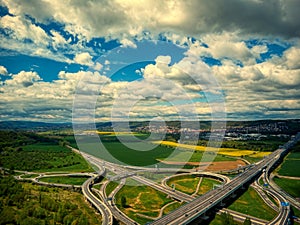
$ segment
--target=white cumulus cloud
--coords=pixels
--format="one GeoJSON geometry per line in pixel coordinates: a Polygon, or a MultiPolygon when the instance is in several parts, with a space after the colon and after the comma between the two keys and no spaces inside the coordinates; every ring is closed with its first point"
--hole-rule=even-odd
{"type": "Polygon", "coordinates": [[[92,60],[92,56],[87,52],[82,52],[84,53],[79,53],[75,55],[74,60],[76,63],[89,66],[92,66],[93,64],[92,60]]]}

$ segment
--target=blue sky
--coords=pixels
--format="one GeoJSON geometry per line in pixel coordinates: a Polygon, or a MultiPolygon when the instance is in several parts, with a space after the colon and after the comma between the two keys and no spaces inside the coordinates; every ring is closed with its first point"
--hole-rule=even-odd
{"type": "MultiPolygon", "coordinates": [[[[188,4],[184,1],[86,1],[82,2],[72,1],[66,3],[62,1],[23,1],[1,0],[0,5],[0,120],[29,120],[51,122],[71,122],[76,98],[94,106],[94,115],[97,121],[121,120],[125,118],[136,119],[148,119],[163,118],[167,120],[182,118],[187,119],[196,117],[201,120],[211,120],[213,114],[221,115],[219,119],[242,120],[299,118],[300,100],[299,96],[300,78],[300,19],[297,12],[300,7],[299,1],[288,0],[275,2],[251,0],[247,1],[231,0],[226,1],[214,0],[209,5],[207,1],[192,1],[188,4]]],[[[85,111],[83,119],[88,115],[92,112],[85,111]]]]}

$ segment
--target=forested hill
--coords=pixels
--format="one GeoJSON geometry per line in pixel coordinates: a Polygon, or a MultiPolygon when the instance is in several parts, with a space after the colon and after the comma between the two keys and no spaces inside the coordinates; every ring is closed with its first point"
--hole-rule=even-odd
{"type": "Polygon", "coordinates": [[[31,132],[24,132],[18,131],[20,132],[12,131],[6,131],[0,130],[0,153],[4,148],[8,147],[12,147],[12,148],[40,142],[54,143],[57,141],[56,140],[45,137],[31,132]]]}
{"type": "Polygon", "coordinates": [[[32,130],[36,131],[51,130],[65,129],[72,128],[72,124],[70,123],[47,123],[43,122],[23,121],[0,121],[0,130],[32,130]]]}

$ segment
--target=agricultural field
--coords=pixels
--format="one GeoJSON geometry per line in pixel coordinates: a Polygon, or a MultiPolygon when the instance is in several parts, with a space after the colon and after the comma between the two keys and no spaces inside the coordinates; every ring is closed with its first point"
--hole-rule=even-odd
{"type": "Polygon", "coordinates": [[[271,153],[271,152],[262,153],[257,151],[249,150],[243,150],[232,148],[215,148],[203,146],[197,146],[185,144],[182,144],[169,141],[161,141],[160,144],[164,146],[169,146],[175,148],[180,148],[188,150],[193,150],[202,152],[207,151],[205,152],[210,152],[226,156],[233,157],[242,157],[246,156],[261,157],[265,156],[271,153]],[[255,155],[259,153],[261,154],[256,156],[255,155]]]}
{"type": "Polygon", "coordinates": [[[246,214],[259,218],[267,220],[272,220],[277,214],[276,212],[267,205],[264,202],[260,197],[256,191],[251,187],[248,187],[250,188],[234,202],[228,208],[232,210],[246,214]]]}
{"type": "Polygon", "coordinates": [[[145,224],[153,220],[149,218],[154,218],[158,216],[161,208],[165,205],[173,201],[172,199],[167,197],[167,195],[156,190],[148,186],[137,186],[140,184],[130,179],[127,179],[126,184],[116,195],[116,203],[119,209],[123,211],[127,215],[134,220],[141,224],[145,224]]]}
{"type": "Polygon", "coordinates": [[[79,155],[73,152],[69,149],[63,146],[61,146],[55,143],[37,143],[33,144],[27,145],[19,147],[15,150],[6,150],[2,152],[0,162],[1,166],[6,168],[19,170],[39,172],[51,172],[60,171],[71,172],[94,171],[88,163],[79,155]]]}
{"type": "Polygon", "coordinates": [[[173,151],[173,149],[162,146],[157,146],[151,143],[142,144],[139,146],[140,150],[138,151],[133,149],[118,141],[114,140],[115,136],[111,137],[105,136],[106,141],[102,141],[102,144],[100,144],[92,137],[85,142],[81,144],[80,149],[81,150],[95,156],[108,161],[113,162],[120,162],[127,165],[144,166],[149,166],[147,165],[154,167],[151,165],[158,163],[158,158],[165,158],[169,156],[173,151]],[[146,146],[153,150],[143,150],[143,146],[146,146]]]}
{"type": "Polygon", "coordinates": [[[278,171],[278,174],[285,176],[300,177],[300,144],[297,144],[297,145],[293,147],[291,151],[288,155],[289,156],[285,157],[283,164],[280,167],[278,171]]]}
{"type": "MultiPolygon", "coordinates": [[[[179,150],[177,154],[171,157],[168,157],[166,160],[170,162],[179,162],[183,160],[184,159],[188,159],[188,162],[210,162],[212,157],[214,157],[213,161],[235,161],[236,159],[237,158],[216,154],[212,152],[210,153],[206,153],[205,157],[204,154],[204,152],[198,151],[192,152],[189,150],[179,150]]],[[[162,161],[164,160],[162,159],[158,159],[162,161]]]]}
{"type": "Polygon", "coordinates": [[[273,137],[269,136],[266,140],[230,140],[226,141],[226,140],[222,142],[222,148],[231,148],[245,150],[251,149],[252,150],[261,152],[268,152],[276,150],[278,147],[288,141],[288,139],[284,138],[273,137]]]}
{"type": "Polygon", "coordinates": [[[298,198],[300,197],[300,180],[295,180],[282,178],[274,177],[274,182],[280,187],[293,197],[298,198]]]}

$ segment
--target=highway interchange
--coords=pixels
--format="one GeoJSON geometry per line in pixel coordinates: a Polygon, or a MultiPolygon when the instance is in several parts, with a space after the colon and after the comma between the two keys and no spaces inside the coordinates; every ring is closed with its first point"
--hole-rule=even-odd
{"type": "MultiPolygon", "coordinates": [[[[132,170],[130,171],[124,167],[118,166],[112,163],[104,162],[102,160],[82,152],[82,154],[89,162],[99,167],[105,166],[106,169],[112,171],[117,174],[123,174],[120,178],[125,179],[127,173],[127,176],[141,183],[149,186],[155,189],[166,193],[173,198],[178,200],[188,202],[186,204],[173,211],[167,215],[160,218],[152,222],[153,225],[158,224],[186,224],[190,223],[196,219],[199,218],[204,220],[208,211],[222,203],[227,198],[233,195],[237,190],[250,184],[261,175],[265,173],[266,182],[271,186],[268,178],[271,171],[281,159],[285,156],[292,145],[300,139],[300,133],[296,137],[274,152],[257,163],[250,166],[242,173],[229,182],[225,183],[219,188],[212,190],[205,194],[197,198],[193,198],[192,196],[176,191],[174,192],[172,189],[163,187],[163,186],[145,178],[137,175],[132,170]]],[[[287,224],[289,219],[290,207],[280,205],[279,215],[272,221],[267,224],[287,224]]],[[[286,198],[285,198],[274,189],[270,187],[269,192],[273,195],[281,202],[287,202],[286,198]]]]}
{"type": "MultiPolygon", "coordinates": [[[[133,225],[139,224],[120,211],[115,203],[115,195],[125,184],[127,176],[144,185],[147,185],[167,195],[177,201],[185,202],[187,203],[168,214],[153,221],[151,224],[155,225],[176,224],[189,224],[196,220],[200,224],[205,224],[209,212],[217,208],[219,209],[218,213],[227,212],[231,214],[235,220],[243,222],[247,216],[254,225],[269,224],[288,224],[290,217],[290,204],[285,206],[280,203],[288,202],[298,209],[300,209],[300,203],[279,188],[270,178],[271,172],[281,161],[288,151],[300,138],[300,132],[295,137],[295,138],[284,145],[262,160],[257,163],[247,166],[243,172],[231,180],[227,177],[223,175],[205,172],[195,172],[195,170],[181,170],[182,173],[215,178],[223,182],[218,188],[214,189],[199,197],[192,196],[173,189],[166,185],[166,181],[172,177],[180,175],[174,173],[174,169],[168,168],[153,169],[149,168],[132,167],[120,166],[103,160],[73,148],[72,149],[83,156],[90,163],[98,167],[97,173],[77,174],[61,174],[58,176],[74,176],[83,175],[91,177],[82,185],[77,187],[82,189],[82,192],[86,198],[96,209],[102,216],[102,225],[113,225],[114,218],[126,224],[133,225]],[[271,221],[266,221],[240,213],[226,209],[220,209],[225,201],[235,195],[238,190],[246,187],[250,184],[267,204],[279,214],[271,221]],[[143,172],[160,173],[173,173],[173,175],[169,176],[162,180],[160,184],[139,175],[143,172]],[[100,190],[93,188],[94,184],[110,170],[116,175],[111,177],[101,185],[100,190]],[[105,191],[107,184],[111,181],[120,181],[119,185],[107,196],[105,191]],[[272,202],[266,193],[278,201],[279,207],[272,202]],[[265,185],[261,187],[259,180],[262,180],[265,185]]],[[[56,184],[51,184],[39,181],[40,177],[55,176],[55,174],[42,174],[33,178],[24,178],[16,175],[16,179],[23,180],[27,179],[39,184],[44,185],[55,186],[67,188],[74,188],[74,185],[56,184]]]]}

